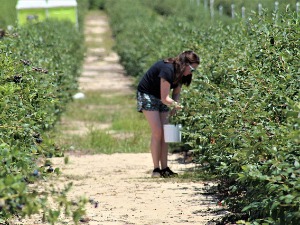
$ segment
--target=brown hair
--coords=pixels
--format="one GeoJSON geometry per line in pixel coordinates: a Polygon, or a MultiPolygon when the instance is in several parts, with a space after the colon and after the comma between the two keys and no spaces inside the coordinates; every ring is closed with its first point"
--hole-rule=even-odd
{"type": "Polygon", "coordinates": [[[184,51],[177,56],[173,58],[170,58],[164,59],[165,64],[166,63],[170,63],[174,65],[175,72],[175,76],[174,83],[177,84],[183,84],[187,86],[189,86],[192,80],[192,75],[184,76],[183,75],[186,65],[195,63],[200,64],[200,60],[199,56],[193,51],[189,50],[188,51],[184,51]]]}

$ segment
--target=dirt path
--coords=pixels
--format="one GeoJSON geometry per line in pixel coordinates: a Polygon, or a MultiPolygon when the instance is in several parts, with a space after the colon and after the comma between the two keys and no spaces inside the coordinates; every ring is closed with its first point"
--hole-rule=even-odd
{"type": "MultiPolygon", "coordinates": [[[[69,197],[74,198],[84,196],[90,200],[86,207],[88,220],[83,224],[96,225],[175,225],[206,224],[210,220],[219,216],[217,212],[221,210],[212,196],[203,194],[205,189],[214,184],[199,182],[183,182],[174,178],[168,179],[156,179],[150,178],[152,163],[150,153],[125,154],[101,155],[69,155],[69,164],[65,165],[63,158],[53,158],[53,166],[61,168],[62,176],[55,183],[62,185],[73,181],[73,187],[69,197]]],[[[131,82],[129,78],[124,76],[124,71],[118,60],[117,54],[113,52],[108,56],[102,57],[103,49],[94,47],[88,49],[82,77],[79,79],[81,90],[114,89],[116,93],[131,92],[130,86],[131,82]]],[[[104,15],[94,16],[87,17],[86,26],[86,40],[103,41],[103,34],[109,29],[107,19],[104,15]]],[[[181,155],[173,154],[169,156],[169,165],[175,172],[182,173],[186,170],[195,166],[191,163],[187,164],[182,163],[181,155]]],[[[72,224],[70,220],[64,220],[62,224],[72,224]]],[[[35,220],[33,224],[41,224],[40,220],[35,220]]]]}
{"type": "MultiPolygon", "coordinates": [[[[92,201],[87,206],[87,217],[89,220],[86,224],[95,225],[160,225],[164,224],[171,225],[207,224],[208,220],[216,218],[217,214],[213,212],[221,208],[216,206],[216,202],[211,196],[203,195],[204,190],[213,184],[194,182],[180,182],[175,179],[154,179],[150,178],[150,169],[151,161],[150,154],[144,153],[142,154],[86,155],[78,156],[70,156],[70,165],[63,165],[63,159],[59,158],[54,160],[55,164],[59,166],[62,170],[64,175],[60,178],[60,182],[72,181],[74,185],[72,191],[71,197],[74,198],[81,196],[85,196],[92,201]]],[[[192,166],[178,163],[178,155],[170,155],[170,166],[176,171],[180,173],[192,166]]]]}

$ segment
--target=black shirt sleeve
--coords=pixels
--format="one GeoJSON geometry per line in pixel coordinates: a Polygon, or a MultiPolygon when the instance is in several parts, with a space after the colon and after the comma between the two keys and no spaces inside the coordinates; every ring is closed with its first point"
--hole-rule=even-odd
{"type": "Polygon", "coordinates": [[[162,59],[151,66],[141,79],[138,85],[138,91],[148,94],[153,95],[158,98],[160,99],[160,79],[162,78],[166,80],[170,83],[172,89],[178,85],[173,85],[174,79],[174,67],[172,64],[164,63],[162,59]]]}
{"type": "Polygon", "coordinates": [[[174,74],[174,70],[170,67],[168,66],[164,66],[166,67],[162,67],[158,76],[158,77],[163,78],[170,83],[171,86],[172,84],[174,79],[173,78],[174,74]]]}

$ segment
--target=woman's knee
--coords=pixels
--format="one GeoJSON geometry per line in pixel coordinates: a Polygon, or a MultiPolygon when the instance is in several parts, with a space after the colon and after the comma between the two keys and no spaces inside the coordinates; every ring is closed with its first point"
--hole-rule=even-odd
{"type": "Polygon", "coordinates": [[[162,140],[163,136],[163,134],[162,130],[155,130],[152,132],[152,136],[154,139],[159,141],[162,140]]]}

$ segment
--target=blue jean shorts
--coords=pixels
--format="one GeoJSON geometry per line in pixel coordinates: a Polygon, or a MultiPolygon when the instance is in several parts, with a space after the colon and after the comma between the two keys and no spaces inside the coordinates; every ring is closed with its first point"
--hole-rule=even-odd
{"type": "Polygon", "coordinates": [[[138,112],[142,112],[143,110],[150,111],[168,112],[169,111],[169,107],[162,103],[161,100],[154,96],[149,94],[143,93],[138,91],[137,94],[137,110],[138,112]]]}

